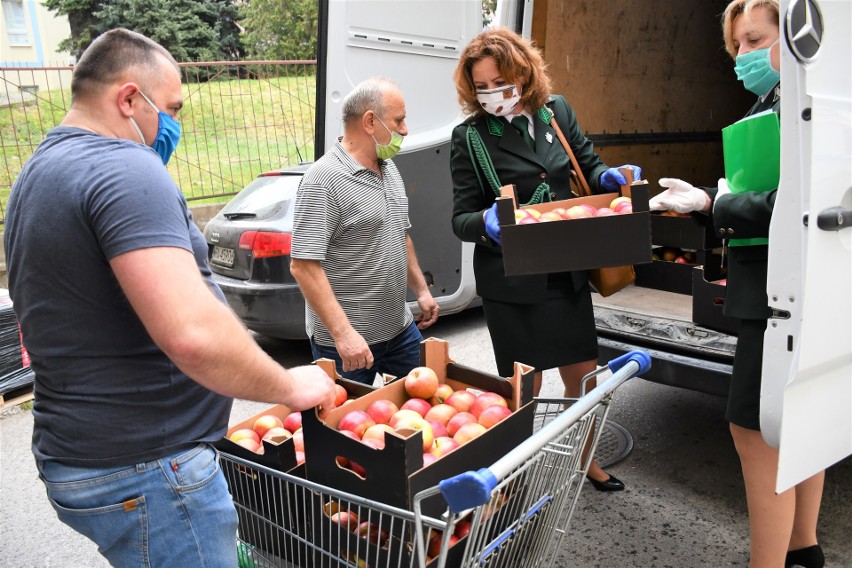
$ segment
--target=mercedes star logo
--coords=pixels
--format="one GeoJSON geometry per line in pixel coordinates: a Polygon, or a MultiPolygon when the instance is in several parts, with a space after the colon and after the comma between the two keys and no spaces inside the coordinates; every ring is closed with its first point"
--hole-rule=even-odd
{"type": "Polygon", "coordinates": [[[813,0],[792,0],[787,9],[785,31],[789,48],[800,62],[809,63],[815,59],[820,48],[823,34],[823,20],[818,4],[813,0]]]}

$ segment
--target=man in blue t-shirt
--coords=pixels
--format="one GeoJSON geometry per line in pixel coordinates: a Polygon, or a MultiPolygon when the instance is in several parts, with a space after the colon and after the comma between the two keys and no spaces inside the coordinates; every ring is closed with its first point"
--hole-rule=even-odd
{"type": "Polygon", "coordinates": [[[136,33],[117,28],[97,38],[76,63],[72,79],[72,106],[61,125],[49,132],[15,182],[7,210],[5,240],[10,291],[35,374],[33,451],[49,497],[61,521],[93,540],[110,563],[117,566],[236,566],[236,513],[211,443],[225,435],[233,397],[283,404],[295,409],[333,408],[333,382],[315,365],[286,370],[264,353],[228,308],[206,265],[207,246],[180,193],[164,166],[178,142],[181,129],[176,117],[183,103],[179,68],[165,48],[136,33]]]}

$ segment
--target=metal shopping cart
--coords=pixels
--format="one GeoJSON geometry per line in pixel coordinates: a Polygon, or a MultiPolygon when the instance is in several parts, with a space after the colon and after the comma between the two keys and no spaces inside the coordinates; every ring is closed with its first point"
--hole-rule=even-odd
{"type": "Polygon", "coordinates": [[[609,362],[607,366],[586,376],[583,383],[597,376],[600,385],[578,399],[536,399],[535,434],[487,468],[460,474],[416,495],[410,511],[336,490],[223,453],[222,464],[239,516],[238,556],[240,568],[295,567],[314,568],[497,567],[552,566],[559,553],[559,547],[568,526],[615,390],[624,382],[650,368],[650,356],[636,350],[609,362]],[[442,500],[446,512],[437,519],[422,513],[424,501],[442,500]]]}

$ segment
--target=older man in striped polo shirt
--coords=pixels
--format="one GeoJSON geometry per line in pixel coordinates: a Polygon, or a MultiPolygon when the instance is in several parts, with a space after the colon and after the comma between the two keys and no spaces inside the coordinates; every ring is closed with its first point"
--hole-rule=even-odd
{"type": "Polygon", "coordinates": [[[396,154],[407,131],[405,105],[400,89],[387,78],[371,78],[357,85],[343,102],[344,134],[330,150],[307,171],[301,183],[295,205],[291,270],[307,301],[306,325],[314,357],[334,359],[341,375],[371,385],[377,372],[403,376],[419,363],[420,331],[436,321],[439,309],[429,290],[417,261],[409,230],[408,203],[402,178],[391,158],[396,154]],[[415,292],[421,313],[416,323],[406,303],[406,286],[415,292]]]}

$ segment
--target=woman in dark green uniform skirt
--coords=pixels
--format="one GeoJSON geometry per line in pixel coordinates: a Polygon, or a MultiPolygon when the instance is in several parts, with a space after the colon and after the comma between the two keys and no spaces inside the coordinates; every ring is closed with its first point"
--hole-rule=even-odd
{"type": "MultiPolygon", "coordinates": [[[[500,375],[511,375],[515,360],[536,367],[536,392],[539,391],[543,369],[558,368],[565,388],[565,396],[579,397],[581,378],[596,368],[597,340],[587,272],[505,277],[495,201],[501,185],[515,184],[521,205],[571,198],[570,183],[570,159],[549,122],[553,115],[574,153],[593,193],[615,192],[627,182],[617,168],[610,168],[598,158],[591,142],[583,134],[565,97],[553,95],[540,53],[529,42],[504,27],[483,32],[464,49],[455,73],[455,83],[463,109],[471,116],[452,131],[451,164],[454,191],[453,230],[461,240],[475,243],[474,271],[500,375]]],[[[625,485],[592,462],[587,477],[601,491],[620,491],[625,485]]],[[[634,179],[641,179],[641,168],[627,165],[634,170],[634,179]]],[[[553,250],[552,254],[571,254],[571,250],[553,250]]]]}
{"type": "MultiPolygon", "coordinates": [[[[760,405],[764,335],[770,313],[767,295],[768,244],[749,244],[729,247],[727,286],[724,313],[741,321],[731,380],[726,416],[741,464],[745,483],[751,535],[749,567],[754,568],[794,567],[821,568],[824,564],[824,556],[817,540],[816,529],[823,488],[824,471],[779,494],[774,493],[779,451],[765,442],[760,431],[760,405]]],[[[747,89],[758,96],[758,100],[748,112],[747,116],[766,111],[780,112],[780,59],[779,0],[733,0],[723,14],[723,31],[727,51],[736,62],[736,73],[747,89]]],[[[714,225],[721,236],[736,239],[765,239],[769,234],[769,225],[778,191],[730,193],[725,179],[719,180],[719,189],[703,190],[679,179],[663,178],[659,183],[668,189],[651,200],[651,209],[669,209],[681,212],[700,211],[712,213],[714,225]]]]}

